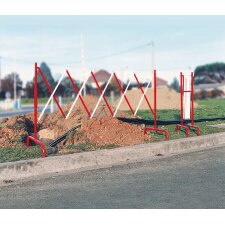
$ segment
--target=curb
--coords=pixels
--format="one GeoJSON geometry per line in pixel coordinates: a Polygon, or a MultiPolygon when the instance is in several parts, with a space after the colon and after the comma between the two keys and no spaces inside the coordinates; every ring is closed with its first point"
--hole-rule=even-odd
{"type": "Polygon", "coordinates": [[[74,154],[57,156],[45,158],[42,158],[5,163],[0,164],[0,182],[7,180],[16,180],[36,176],[44,175],[52,173],[64,172],[65,171],[82,169],[89,170],[95,168],[109,167],[115,165],[126,163],[142,161],[154,158],[157,154],[161,154],[165,156],[169,156],[173,154],[185,153],[199,151],[215,146],[225,144],[225,132],[221,133],[206,135],[198,137],[192,137],[174,140],[155,143],[151,143],[132,146],[121,147],[113,149],[108,149],[74,154]]]}

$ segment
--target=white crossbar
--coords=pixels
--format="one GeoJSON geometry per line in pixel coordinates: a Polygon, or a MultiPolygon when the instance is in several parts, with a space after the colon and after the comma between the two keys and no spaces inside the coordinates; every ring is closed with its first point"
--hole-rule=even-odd
{"type": "Polygon", "coordinates": [[[79,91],[70,109],[67,115],[66,116],[66,120],[67,120],[71,113],[78,99],[81,94],[82,91],[85,86],[87,81],[88,81],[89,77],[89,75],[83,83],[82,86],[79,91]]]}
{"type": "Polygon", "coordinates": [[[124,97],[124,96],[126,93],[131,82],[131,79],[129,79],[129,81],[125,90],[122,96],[121,97],[120,102],[119,102],[115,111],[113,115],[113,117],[115,117],[120,106],[124,97]]]}
{"type": "Polygon", "coordinates": [[[110,82],[113,76],[113,75],[112,73],[102,93],[93,111],[90,118],[92,119],[94,115],[101,100],[110,82]]]}
{"type": "Polygon", "coordinates": [[[143,93],[138,105],[134,114],[135,117],[136,115],[136,114],[138,111],[141,104],[146,93],[151,82],[152,81],[149,81],[145,89],[144,93],[143,93]]]}
{"type": "Polygon", "coordinates": [[[38,119],[39,122],[42,117],[45,111],[53,97],[57,89],[65,75],[65,73],[63,73],[56,86],[50,97],[47,102],[40,115],[38,119]]]}

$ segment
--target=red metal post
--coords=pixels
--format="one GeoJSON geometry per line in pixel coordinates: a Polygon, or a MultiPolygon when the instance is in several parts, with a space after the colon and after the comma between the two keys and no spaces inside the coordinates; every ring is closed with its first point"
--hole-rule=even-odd
{"type": "MultiPolygon", "coordinates": [[[[53,92],[48,82],[40,68],[38,66],[38,71],[39,71],[41,76],[47,87],[50,93],[52,94],[53,92]]],[[[60,111],[64,118],[66,118],[66,116],[61,107],[56,97],[54,96],[53,95],[54,100],[56,103],[60,111]]]]}
{"type": "Polygon", "coordinates": [[[165,136],[166,140],[169,140],[169,136],[168,131],[163,129],[159,129],[157,126],[157,85],[156,70],[154,70],[154,75],[153,79],[154,83],[153,85],[154,91],[154,108],[153,112],[154,122],[154,127],[152,128],[145,128],[144,131],[144,135],[145,133],[146,135],[148,130],[152,131],[159,132],[163,133],[165,136]]]}
{"type": "MultiPolygon", "coordinates": [[[[91,74],[95,82],[100,93],[101,95],[103,92],[100,86],[99,85],[97,80],[93,72],[91,72],[91,74]]],[[[113,112],[107,100],[103,94],[103,98],[112,116],[113,116],[114,113],[113,112]]]]}
{"type": "MultiPolygon", "coordinates": [[[[134,76],[142,93],[143,95],[144,93],[144,91],[135,73],[134,76]]],[[[152,114],[154,114],[153,110],[149,102],[147,97],[146,96],[145,94],[144,97],[148,105],[150,110],[151,110],[152,114]]]]}
{"type": "Polygon", "coordinates": [[[118,84],[119,88],[122,93],[123,95],[124,94],[124,98],[125,98],[126,101],[131,111],[133,116],[134,116],[134,111],[131,106],[126,96],[126,94],[125,96],[123,88],[120,82],[115,73],[114,72],[114,76],[118,84]]]}
{"type": "Polygon", "coordinates": [[[156,78],[156,70],[154,70],[154,127],[157,128],[157,123],[156,118],[157,120],[156,116],[157,110],[156,112],[157,108],[157,103],[156,100],[157,102],[156,93],[156,87],[157,89],[156,81],[157,83],[156,78]]]}
{"type": "MultiPolygon", "coordinates": [[[[78,96],[79,92],[79,91],[74,82],[68,70],[66,70],[68,76],[73,86],[74,90],[78,96]]],[[[79,97],[87,113],[90,119],[91,115],[91,114],[86,105],[81,95],[79,95],[79,97]]]]}
{"type": "Polygon", "coordinates": [[[181,106],[180,113],[180,122],[182,126],[183,124],[183,97],[184,85],[184,81],[182,72],[180,72],[180,102],[181,106]]]}
{"type": "Polygon", "coordinates": [[[191,115],[192,125],[194,125],[194,80],[193,71],[191,74],[191,115]]]}
{"type": "Polygon", "coordinates": [[[34,128],[33,132],[34,134],[34,138],[37,139],[37,128],[38,118],[37,120],[38,114],[38,108],[37,110],[38,104],[38,78],[37,80],[38,72],[37,63],[35,63],[35,66],[34,71],[35,69],[34,78],[34,128]]]}

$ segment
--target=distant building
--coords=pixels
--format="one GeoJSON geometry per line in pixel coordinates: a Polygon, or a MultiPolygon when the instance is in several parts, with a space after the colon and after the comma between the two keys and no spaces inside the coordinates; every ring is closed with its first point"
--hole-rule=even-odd
{"type": "MultiPolygon", "coordinates": [[[[105,84],[109,79],[111,75],[110,73],[105,70],[100,70],[95,73],[94,74],[99,85],[101,86],[105,84]]],[[[87,85],[89,85],[93,88],[97,88],[96,82],[95,82],[93,77],[91,76],[90,76],[87,82],[87,85]]]]}
{"type": "Polygon", "coordinates": [[[215,98],[220,97],[224,97],[225,89],[225,83],[212,83],[208,84],[203,84],[195,85],[194,90],[195,94],[195,98],[198,99],[215,98]]]}
{"type": "Polygon", "coordinates": [[[168,85],[167,81],[161,78],[157,77],[156,80],[157,87],[167,87],[168,85]]]}
{"type": "Polygon", "coordinates": [[[225,83],[212,83],[208,84],[203,84],[195,85],[194,90],[195,88],[195,92],[199,92],[203,90],[206,91],[212,91],[218,89],[216,90],[220,90],[224,92],[225,94],[225,83]]]}
{"type": "MultiPolygon", "coordinates": [[[[167,81],[164,80],[158,77],[156,79],[157,87],[167,87],[168,85],[167,81]]],[[[138,89],[139,87],[137,83],[135,83],[137,82],[133,83],[130,85],[131,89],[138,89]]],[[[148,83],[146,82],[142,83],[140,83],[142,87],[146,87],[148,83]]],[[[150,86],[151,88],[151,83],[150,86]]]]}

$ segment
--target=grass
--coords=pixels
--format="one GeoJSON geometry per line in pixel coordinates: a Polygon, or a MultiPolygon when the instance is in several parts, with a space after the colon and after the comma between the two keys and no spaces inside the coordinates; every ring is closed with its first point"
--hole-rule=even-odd
{"type": "Polygon", "coordinates": [[[29,159],[33,158],[37,158],[41,157],[41,150],[39,146],[33,146],[27,149],[26,150],[25,144],[20,143],[20,145],[15,146],[17,147],[5,148],[1,148],[0,153],[0,163],[6,162],[10,162],[15,161],[29,159]]]}
{"type": "MultiPolygon", "coordinates": [[[[28,104],[33,104],[34,99],[32,98],[21,98],[21,104],[25,105],[28,104]]],[[[38,98],[38,103],[41,104],[46,104],[48,100],[48,98],[38,98]]]]}
{"type": "MultiPolygon", "coordinates": [[[[195,110],[195,119],[205,118],[224,117],[225,117],[225,99],[210,99],[208,100],[203,100],[195,101],[198,103],[198,107],[195,110]]],[[[215,121],[211,122],[204,122],[196,123],[196,125],[200,127],[201,131],[201,135],[202,135],[221,132],[225,131],[225,128],[218,128],[210,126],[216,124],[225,123],[225,121],[215,121]]],[[[157,113],[157,119],[162,120],[179,120],[180,118],[180,111],[178,110],[158,110],[157,113]]],[[[186,137],[186,136],[185,132],[181,130],[180,129],[178,133],[175,132],[175,125],[166,125],[162,126],[157,126],[162,129],[166,129],[169,133],[170,139],[175,139],[179,138],[186,137]]],[[[159,133],[153,132],[151,132],[151,141],[160,141],[165,139],[163,135],[159,133]]],[[[149,111],[145,110],[138,112],[137,116],[140,116],[145,119],[153,119],[153,118],[149,111]]],[[[193,130],[191,130],[191,136],[196,136],[196,132],[193,130]]]]}
{"type": "MultiPolygon", "coordinates": [[[[21,104],[23,105],[30,104],[28,105],[33,104],[33,100],[35,99],[31,98],[21,98],[21,104]]],[[[64,97],[66,98],[62,98],[62,101],[64,104],[71,103],[69,102],[74,101],[74,98],[68,97],[64,97]]],[[[46,104],[49,98],[38,98],[38,103],[41,104],[46,104]]]]}
{"type": "Polygon", "coordinates": [[[111,145],[113,144],[105,145],[101,145],[101,146],[88,143],[80,143],[82,144],[72,145],[67,145],[66,147],[68,151],[67,153],[73,153],[74,151],[77,152],[91,151],[101,149],[110,149],[118,147],[117,145],[111,145]]]}

